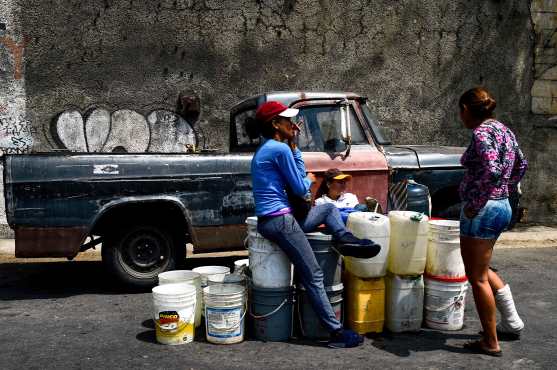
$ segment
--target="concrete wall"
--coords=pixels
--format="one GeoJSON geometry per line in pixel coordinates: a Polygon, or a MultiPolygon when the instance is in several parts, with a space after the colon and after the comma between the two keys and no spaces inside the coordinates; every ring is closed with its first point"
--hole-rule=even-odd
{"type": "Polygon", "coordinates": [[[525,201],[530,209],[530,220],[556,223],[557,193],[552,178],[557,166],[553,149],[557,143],[557,127],[548,115],[531,114],[534,79],[534,53],[541,37],[531,10],[537,5],[523,0],[495,1],[388,0],[346,1],[182,0],[136,1],[5,0],[0,6],[0,22],[5,23],[4,39],[0,39],[0,78],[8,87],[0,87],[0,111],[17,107],[18,114],[4,113],[22,125],[23,143],[18,149],[49,150],[64,148],[82,151],[109,151],[117,148],[132,151],[167,151],[186,150],[194,141],[199,146],[227,151],[229,108],[244,97],[270,90],[315,89],[351,90],[369,96],[381,120],[398,143],[466,145],[470,135],[459,123],[456,103],[462,91],[479,84],[487,86],[498,99],[498,116],[515,130],[532,166],[524,182],[525,201]],[[200,100],[201,112],[189,114],[178,100],[180,92],[194,106],[200,100]],[[17,104],[7,101],[21,96],[17,104]]]}

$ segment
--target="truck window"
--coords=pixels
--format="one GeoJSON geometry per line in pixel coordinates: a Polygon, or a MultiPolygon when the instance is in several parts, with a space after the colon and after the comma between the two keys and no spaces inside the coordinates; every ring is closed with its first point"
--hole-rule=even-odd
{"type": "MultiPolygon", "coordinates": [[[[298,145],[302,151],[324,151],[326,141],[337,139],[340,140],[342,136],[340,123],[341,119],[340,107],[336,106],[311,106],[301,107],[299,115],[295,118],[302,129],[299,136],[298,145]]],[[[365,136],[358,119],[352,107],[350,108],[351,120],[351,132],[353,144],[368,144],[365,136]]]]}

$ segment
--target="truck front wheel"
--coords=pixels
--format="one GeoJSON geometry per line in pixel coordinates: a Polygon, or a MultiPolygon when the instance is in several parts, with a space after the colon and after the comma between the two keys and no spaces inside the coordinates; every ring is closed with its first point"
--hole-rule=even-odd
{"type": "Polygon", "coordinates": [[[159,273],[175,268],[178,257],[178,248],[174,244],[172,235],[166,228],[149,225],[136,225],[124,229],[119,232],[108,235],[102,247],[102,257],[103,261],[119,280],[125,284],[140,287],[151,287],[157,284],[157,277],[159,273]]]}

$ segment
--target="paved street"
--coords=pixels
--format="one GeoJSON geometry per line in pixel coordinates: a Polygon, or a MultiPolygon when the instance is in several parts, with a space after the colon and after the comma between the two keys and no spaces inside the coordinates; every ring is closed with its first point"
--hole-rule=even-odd
{"type": "MultiPolygon", "coordinates": [[[[471,300],[467,304],[467,313],[464,330],[456,332],[441,332],[424,329],[418,333],[398,335],[385,334],[376,338],[368,338],[363,347],[347,350],[332,350],[312,342],[294,341],[290,343],[266,343],[250,340],[237,345],[219,346],[206,343],[201,334],[194,343],[175,347],[157,345],[150,317],[151,299],[149,292],[136,292],[117,287],[106,274],[96,254],[92,254],[84,261],[19,261],[5,256],[0,265],[0,325],[3,334],[0,338],[0,369],[81,368],[85,369],[128,368],[162,369],[167,368],[219,369],[232,368],[332,368],[466,368],[470,369],[491,368],[511,369],[534,368],[555,369],[557,341],[557,296],[554,289],[557,284],[557,247],[553,246],[543,248],[501,248],[496,250],[494,264],[510,282],[519,308],[528,327],[519,342],[501,342],[505,357],[498,359],[469,353],[461,347],[468,340],[476,338],[480,325],[471,300]]],[[[237,257],[190,258],[188,268],[206,264],[225,264],[230,266],[237,257]]]]}

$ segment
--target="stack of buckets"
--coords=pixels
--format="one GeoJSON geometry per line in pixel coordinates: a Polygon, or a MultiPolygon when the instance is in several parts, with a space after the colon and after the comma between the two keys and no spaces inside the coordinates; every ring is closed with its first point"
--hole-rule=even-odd
{"type": "Polygon", "coordinates": [[[347,228],[357,237],[370,239],[381,246],[381,252],[376,256],[369,259],[363,259],[351,257],[344,257],[345,269],[343,279],[345,286],[346,310],[346,325],[360,334],[371,333],[379,333],[383,331],[385,316],[385,278],[387,266],[387,260],[389,252],[390,226],[388,217],[381,214],[369,212],[358,212],[348,215],[347,228]]]}
{"type": "Polygon", "coordinates": [[[423,278],[426,262],[428,235],[428,217],[420,213],[409,211],[391,211],[388,215],[390,221],[391,233],[388,263],[388,273],[386,281],[386,328],[393,332],[419,331],[422,325],[424,294],[424,282],[423,278]]]}
{"type": "MultiPolygon", "coordinates": [[[[325,290],[336,317],[339,321],[343,322],[343,296],[344,286],[342,282],[342,261],[341,257],[333,248],[332,236],[317,232],[307,233],[306,236],[313,251],[317,262],[323,273],[325,290]]],[[[311,339],[329,339],[330,333],[322,324],[312,307],[304,287],[299,284],[298,291],[298,304],[297,315],[302,336],[311,339]]]]}
{"type": "Polygon", "coordinates": [[[177,345],[192,342],[195,332],[193,327],[198,327],[201,323],[201,310],[200,306],[201,298],[201,276],[195,272],[184,270],[178,270],[176,271],[170,271],[159,274],[159,286],[152,288],[153,302],[153,316],[155,323],[156,339],[160,344],[177,345]]]}
{"type": "Polygon", "coordinates": [[[426,267],[424,317],[426,326],[440,330],[459,330],[463,327],[465,298],[467,289],[467,279],[460,251],[459,230],[459,222],[446,220],[430,220],[429,225],[429,235],[426,267]]]}
{"type": "Polygon", "coordinates": [[[249,313],[253,320],[254,338],[265,341],[287,341],[291,336],[292,330],[294,295],[294,288],[292,284],[293,270],[289,259],[277,245],[269,241],[257,232],[257,217],[250,217],[246,220],[248,235],[247,241],[249,252],[249,267],[251,276],[249,313]]]}

